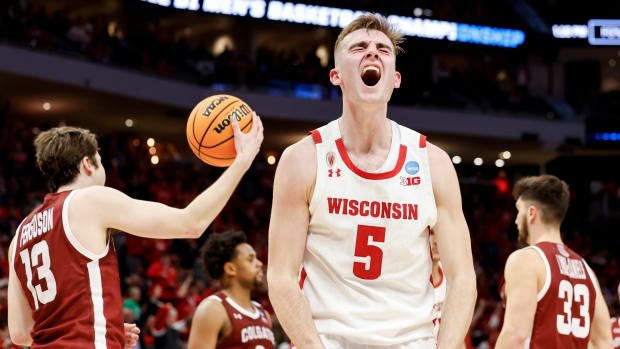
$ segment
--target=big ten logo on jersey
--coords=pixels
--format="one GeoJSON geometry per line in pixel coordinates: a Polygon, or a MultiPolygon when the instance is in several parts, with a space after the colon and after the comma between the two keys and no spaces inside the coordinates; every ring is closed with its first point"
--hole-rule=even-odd
{"type": "Polygon", "coordinates": [[[422,182],[421,181],[420,177],[405,177],[401,176],[400,179],[400,184],[403,186],[416,186],[420,184],[422,182]]]}

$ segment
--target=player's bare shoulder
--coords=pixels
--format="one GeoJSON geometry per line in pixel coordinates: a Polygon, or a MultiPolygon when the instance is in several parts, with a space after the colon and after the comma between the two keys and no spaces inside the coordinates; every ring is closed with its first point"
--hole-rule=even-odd
{"type": "Polygon", "coordinates": [[[447,170],[445,169],[453,168],[452,162],[447,152],[432,143],[428,142],[428,153],[429,165],[433,176],[437,172],[441,172],[447,170]]]}
{"type": "Polygon", "coordinates": [[[283,186],[289,188],[293,186],[304,189],[307,200],[309,201],[311,197],[315,182],[317,169],[316,156],[316,150],[314,141],[311,136],[307,136],[299,141],[287,147],[284,151],[279,162],[276,174],[276,186],[283,186]]]}
{"type": "Polygon", "coordinates": [[[219,297],[213,295],[201,301],[201,302],[196,309],[194,315],[194,321],[209,321],[218,323],[222,324],[226,321],[227,317],[227,313],[222,301],[219,297]]]}
{"type": "Polygon", "coordinates": [[[429,142],[427,147],[429,152],[427,153],[433,188],[433,191],[435,195],[436,203],[439,205],[450,202],[455,195],[455,193],[459,193],[459,199],[460,197],[460,191],[457,174],[449,155],[444,150],[429,142]]]}
{"type": "Polygon", "coordinates": [[[506,262],[505,267],[505,271],[506,277],[513,276],[513,274],[522,272],[529,273],[535,272],[538,275],[544,277],[545,273],[545,265],[541,255],[534,248],[530,247],[528,248],[521,248],[511,253],[506,262]]]}

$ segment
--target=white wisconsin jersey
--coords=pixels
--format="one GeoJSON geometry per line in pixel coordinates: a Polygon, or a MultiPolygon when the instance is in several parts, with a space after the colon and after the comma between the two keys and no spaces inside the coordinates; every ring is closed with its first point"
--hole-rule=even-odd
{"type": "Polygon", "coordinates": [[[439,266],[439,271],[440,275],[438,280],[432,280],[434,287],[434,298],[433,317],[434,331],[435,337],[438,337],[439,329],[441,321],[443,304],[444,304],[446,295],[446,284],[441,262],[438,262],[439,266]]]}
{"type": "Polygon", "coordinates": [[[363,172],[351,162],[341,138],[338,119],[312,132],[317,152],[317,171],[314,192],[309,209],[311,216],[302,267],[300,285],[309,304],[313,319],[319,334],[341,336],[354,343],[370,345],[390,345],[404,343],[421,338],[433,337],[433,287],[430,281],[432,263],[429,245],[429,228],[436,223],[437,211],[431,181],[425,136],[392,122],[392,146],[386,162],[378,173],[363,172]]]}

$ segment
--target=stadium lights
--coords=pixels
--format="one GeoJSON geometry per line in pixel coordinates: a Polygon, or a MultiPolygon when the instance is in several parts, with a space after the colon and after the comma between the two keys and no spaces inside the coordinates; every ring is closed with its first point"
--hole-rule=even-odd
{"type": "Polygon", "coordinates": [[[147,141],[147,146],[152,147],[155,145],[155,141],[154,138],[148,138],[147,141]]]}
{"type": "Polygon", "coordinates": [[[128,118],[128,119],[125,120],[125,126],[129,128],[133,127],[134,123],[134,121],[133,120],[128,118]]]}
{"type": "Polygon", "coordinates": [[[456,155],[452,157],[452,160],[453,164],[460,164],[462,160],[462,158],[460,156],[456,155]]]}
{"type": "Polygon", "coordinates": [[[507,150],[503,152],[502,152],[500,156],[501,158],[506,160],[511,158],[511,152],[507,150]]]}
{"type": "Polygon", "coordinates": [[[151,162],[153,165],[157,165],[159,162],[159,157],[157,155],[153,155],[151,158],[151,162]]]}
{"type": "Polygon", "coordinates": [[[273,155],[269,155],[267,158],[267,163],[270,165],[274,165],[276,161],[276,157],[273,155]]]}
{"type": "Polygon", "coordinates": [[[504,160],[500,159],[497,159],[495,162],[495,166],[499,168],[503,167],[505,164],[504,160]]]}
{"type": "Polygon", "coordinates": [[[157,151],[155,147],[150,147],[149,150],[149,154],[154,155],[155,155],[157,151]]]}
{"type": "MultiPolygon", "coordinates": [[[[271,0],[203,0],[201,8],[198,0],[141,0],[152,4],[179,9],[235,16],[250,16],[254,18],[265,18],[269,20],[308,24],[326,27],[338,27],[343,28],[355,18],[367,12],[347,9],[271,0]]],[[[504,47],[517,47],[525,41],[525,33],[520,30],[483,26],[413,17],[392,15],[386,15],[388,21],[397,27],[400,31],[409,36],[461,42],[504,47]]]]}
{"type": "Polygon", "coordinates": [[[476,157],[473,162],[477,166],[481,166],[483,163],[483,159],[479,157],[476,157]]]}
{"type": "Polygon", "coordinates": [[[51,104],[48,102],[44,102],[42,106],[42,107],[45,111],[49,111],[51,108],[51,104]]]}
{"type": "Polygon", "coordinates": [[[582,24],[556,24],[552,26],[552,33],[554,38],[563,39],[588,39],[589,45],[620,45],[620,19],[590,19],[586,25],[582,24]]]}
{"type": "Polygon", "coordinates": [[[595,133],[592,135],[590,137],[597,141],[610,141],[614,142],[616,141],[620,141],[620,132],[605,132],[601,133],[595,133]]]}

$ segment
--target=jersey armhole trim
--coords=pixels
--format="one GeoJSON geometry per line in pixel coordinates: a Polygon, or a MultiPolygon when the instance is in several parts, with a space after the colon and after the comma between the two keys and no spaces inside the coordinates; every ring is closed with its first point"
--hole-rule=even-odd
{"type": "Polygon", "coordinates": [[[598,292],[596,293],[601,292],[601,291],[597,282],[595,281],[598,280],[594,277],[594,273],[593,271],[585,260],[582,257],[582,260],[590,277],[590,278],[595,290],[598,292]]]}
{"type": "Polygon", "coordinates": [[[550,266],[545,254],[539,247],[535,246],[529,246],[538,252],[544,263],[546,271],[546,275],[545,282],[541,290],[538,292],[537,297],[537,302],[539,302],[546,294],[550,286],[551,280],[551,273],[550,266]]]}
{"type": "Polygon", "coordinates": [[[76,191],[75,189],[66,197],[63,203],[62,210],[62,218],[63,228],[65,235],[72,246],[77,251],[84,256],[92,260],[98,260],[104,257],[108,254],[111,237],[109,238],[105,249],[102,253],[98,255],[90,251],[83,246],[75,236],[72,232],[69,223],[69,204],[71,199],[76,191]]]}
{"type": "Polygon", "coordinates": [[[312,137],[316,145],[317,144],[322,143],[322,138],[320,132],[317,130],[319,129],[316,129],[309,132],[309,134],[313,136],[312,137]]]}
{"type": "MultiPolygon", "coordinates": [[[[440,263],[439,262],[439,266],[438,270],[440,274],[439,282],[436,284],[433,283],[433,286],[435,289],[440,287],[444,281],[444,275],[442,267],[440,263]]],[[[431,276],[432,278],[432,274],[431,272],[431,276]]]]}
{"type": "Polygon", "coordinates": [[[210,295],[210,296],[206,298],[206,300],[213,299],[211,300],[215,300],[221,303],[222,301],[222,299],[218,296],[214,295],[210,295]]]}
{"type": "Polygon", "coordinates": [[[419,145],[420,148],[426,148],[426,136],[422,134],[420,134],[419,145]]]}
{"type": "Polygon", "coordinates": [[[16,250],[17,250],[21,234],[21,227],[27,217],[18,225],[15,236],[15,243],[13,247],[12,255],[10,256],[9,257],[12,262],[13,269],[15,266],[16,250]]]}

